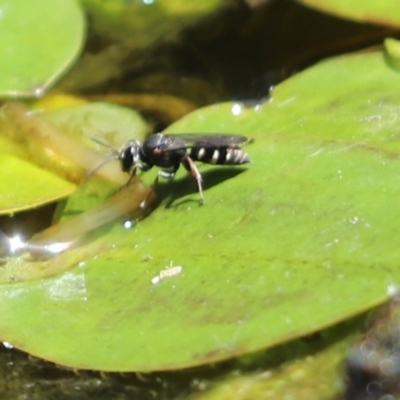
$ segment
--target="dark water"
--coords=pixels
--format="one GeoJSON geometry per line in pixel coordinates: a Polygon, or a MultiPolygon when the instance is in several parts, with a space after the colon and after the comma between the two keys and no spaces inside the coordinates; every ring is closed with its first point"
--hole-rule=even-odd
{"type": "Polygon", "coordinates": [[[90,55],[91,71],[87,69],[88,63],[82,62],[61,84],[61,89],[71,92],[102,96],[116,93],[126,95],[125,101],[142,111],[153,123],[158,131],[185,113],[185,104],[195,108],[221,101],[234,100],[260,101],[268,96],[270,88],[299,71],[326,57],[360,49],[382,43],[382,38],[394,33],[391,29],[348,21],[314,11],[289,0],[249,1],[247,3],[261,3],[260,7],[250,8],[244,0],[231,0],[226,3],[232,5],[194,22],[183,18],[165,17],[158,23],[138,30],[137,35],[140,40],[129,37],[116,39],[111,32],[104,32],[91,20],[86,54],[90,55]],[[141,94],[157,96],[167,95],[182,103],[182,112],[176,112],[177,104],[155,98],[154,103],[140,99],[141,94]],[[107,63],[119,68],[119,73],[106,71],[107,63]],[[101,77],[96,77],[96,70],[101,77]]]}

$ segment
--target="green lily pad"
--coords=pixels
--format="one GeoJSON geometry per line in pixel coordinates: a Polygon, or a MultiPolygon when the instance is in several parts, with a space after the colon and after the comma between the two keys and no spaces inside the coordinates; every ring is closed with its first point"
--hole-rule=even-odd
{"type": "Polygon", "coordinates": [[[395,0],[377,0],[364,1],[361,3],[357,0],[338,0],[334,1],[326,0],[296,0],[299,2],[322,11],[342,17],[353,19],[359,21],[399,27],[400,23],[400,4],[395,0]]]}
{"type": "Polygon", "coordinates": [[[389,65],[395,69],[395,70],[400,71],[400,42],[397,40],[392,38],[388,38],[384,40],[384,46],[385,56],[387,61],[389,65]]]}
{"type": "Polygon", "coordinates": [[[76,190],[76,185],[67,181],[48,171],[38,167],[28,162],[9,155],[0,154],[0,214],[9,214],[33,208],[68,197],[72,193],[76,190]]]}
{"type": "Polygon", "coordinates": [[[85,23],[83,13],[76,0],[56,0],[49,2],[45,0],[34,0],[29,2],[22,0],[3,0],[1,6],[1,16],[0,35],[1,39],[0,54],[0,96],[7,97],[32,97],[41,95],[68,69],[78,56],[83,43],[85,32],[85,23]]]}
{"type": "MultiPolygon", "coordinates": [[[[334,324],[383,302],[399,282],[397,230],[400,223],[400,211],[397,204],[400,193],[400,129],[396,119],[400,101],[397,86],[400,76],[387,66],[381,52],[339,57],[320,64],[279,85],[267,103],[246,108],[243,104],[228,103],[198,110],[170,127],[170,132],[239,132],[254,138],[254,143],[246,146],[253,164],[243,168],[205,166],[200,169],[203,175],[206,205],[199,207],[197,190],[193,178],[180,171],[175,181],[159,185],[161,207],[129,231],[117,224],[95,242],[96,254],[90,253],[91,244],[84,247],[75,269],[52,279],[0,285],[0,337],[13,345],[50,360],[73,367],[122,371],[145,371],[175,369],[210,363],[272,346],[334,324]],[[166,271],[177,275],[160,279],[167,266],[182,268],[166,271]]],[[[150,182],[154,177],[154,171],[144,175],[150,182]]]]}

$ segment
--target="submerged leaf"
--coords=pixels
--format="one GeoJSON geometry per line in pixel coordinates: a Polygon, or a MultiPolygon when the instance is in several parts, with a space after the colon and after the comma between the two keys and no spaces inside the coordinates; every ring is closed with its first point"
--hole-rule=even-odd
{"type": "MultiPolygon", "coordinates": [[[[8,259],[0,273],[0,282],[7,282],[41,278],[58,274],[77,265],[76,258],[82,255],[71,250],[71,254],[60,256],[52,260],[47,259],[82,244],[91,235],[92,241],[99,228],[121,218],[140,218],[147,212],[153,200],[154,193],[136,177],[132,177],[122,172],[115,156],[103,155],[85,144],[85,141],[95,145],[87,136],[95,135],[104,137],[113,142],[125,142],[124,137],[142,137],[147,127],[133,111],[110,104],[85,104],[53,113],[51,117],[63,130],[49,122],[44,116],[31,111],[23,103],[9,103],[3,106],[3,132],[29,154],[29,159],[40,165],[44,164],[55,166],[55,170],[66,170],[65,165],[69,163],[84,169],[83,178],[81,173],[75,180],[86,181],[74,195],[70,197],[63,221],[39,233],[35,230],[28,230],[19,223],[16,229],[6,229],[9,236],[1,235],[0,245],[3,254],[10,255],[29,253],[31,257],[24,256],[8,259]],[[111,181],[113,185],[88,175],[88,170],[96,170],[96,174],[111,181]],[[104,197],[116,189],[118,191],[104,201],[104,197]],[[123,190],[118,190],[116,184],[123,185],[123,190]],[[31,267],[35,259],[35,268],[31,267]],[[30,238],[33,233],[37,234],[30,238]]],[[[46,181],[37,171],[41,171],[44,176],[54,176],[49,172],[5,155],[4,159],[16,160],[15,165],[9,162],[4,165],[3,196],[11,205],[4,211],[8,214],[14,211],[31,210],[41,204],[56,200],[54,193],[58,193],[60,197],[66,197],[66,193],[60,191],[57,179],[62,182],[57,176],[46,181]]],[[[97,254],[96,246],[92,243],[92,251],[86,254],[97,254]]],[[[68,185],[76,189],[75,185],[65,182],[64,186],[68,185]]],[[[42,230],[49,225],[40,224],[42,230]]],[[[26,214],[18,219],[27,219],[26,214]]]]}
{"type": "Polygon", "coordinates": [[[131,109],[123,107],[111,103],[93,102],[57,110],[46,115],[56,126],[64,130],[74,137],[84,137],[87,139],[95,138],[100,139],[116,146],[120,146],[130,139],[134,139],[143,140],[150,130],[148,125],[138,113],[131,109]]]}
{"type": "MultiPolygon", "coordinates": [[[[56,112],[47,118],[39,113],[33,112],[21,102],[8,102],[1,109],[2,113],[3,133],[6,137],[21,145],[29,155],[29,159],[40,166],[44,166],[73,182],[81,183],[88,178],[88,172],[100,165],[110,156],[105,156],[87,145],[94,142],[84,135],[102,136],[111,139],[111,143],[119,141],[125,136],[129,138],[141,137],[145,135],[146,126],[133,112],[123,108],[109,104],[101,104],[83,105],[56,112]],[[101,111],[103,118],[95,118],[101,111]],[[54,119],[55,125],[48,120],[54,119]],[[72,123],[68,126],[67,120],[72,123]]],[[[122,172],[120,166],[116,163],[106,163],[102,168],[97,170],[97,174],[111,181],[124,185],[129,177],[122,172]]]]}
{"type": "Polygon", "coordinates": [[[365,322],[365,318],[358,317],[343,324],[339,324],[320,333],[296,340],[270,350],[240,359],[229,374],[218,375],[218,369],[214,373],[211,381],[200,381],[204,389],[189,396],[188,400],[234,400],[286,398],[316,400],[341,399],[340,395],[344,392],[344,365],[343,360],[346,356],[349,348],[355,341],[355,332],[365,322]]]}

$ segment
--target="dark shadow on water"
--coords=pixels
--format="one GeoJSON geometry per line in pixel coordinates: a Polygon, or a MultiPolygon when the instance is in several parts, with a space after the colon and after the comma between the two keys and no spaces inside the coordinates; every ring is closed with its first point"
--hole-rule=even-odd
{"type": "MultiPolygon", "coordinates": [[[[194,205],[200,205],[200,197],[197,186],[196,180],[189,173],[186,177],[174,180],[168,181],[161,179],[155,189],[158,200],[158,204],[165,204],[165,208],[174,208],[182,205],[186,203],[191,203],[194,205]],[[183,197],[189,195],[193,195],[191,198],[181,199],[183,197]]],[[[207,190],[217,185],[222,184],[226,181],[235,177],[247,171],[247,168],[229,167],[215,167],[217,168],[202,173],[203,185],[204,203],[207,204],[207,190]]]]}

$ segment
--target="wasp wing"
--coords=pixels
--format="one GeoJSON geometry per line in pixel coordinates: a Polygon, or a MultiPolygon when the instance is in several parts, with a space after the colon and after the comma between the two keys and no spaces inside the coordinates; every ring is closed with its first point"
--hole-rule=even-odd
{"type": "Polygon", "coordinates": [[[188,149],[197,148],[211,149],[228,148],[238,148],[243,145],[250,142],[250,141],[247,137],[235,134],[199,134],[196,133],[192,134],[166,134],[162,135],[168,140],[168,150],[176,150],[184,148],[188,149]]]}
{"type": "Polygon", "coordinates": [[[200,161],[206,163],[221,165],[237,165],[250,162],[248,155],[241,148],[240,146],[250,141],[246,137],[234,134],[174,134],[176,135],[158,133],[149,136],[142,146],[142,154],[153,164],[164,168],[179,164],[185,157],[189,157],[193,161],[200,161]]]}
{"type": "Polygon", "coordinates": [[[193,161],[197,161],[219,165],[238,165],[251,162],[246,152],[241,149],[241,145],[248,143],[249,139],[243,136],[232,134],[177,134],[175,135],[164,135],[165,145],[165,151],[171,152],[183,150],[188,151],[188,155],[193,161]]]}

